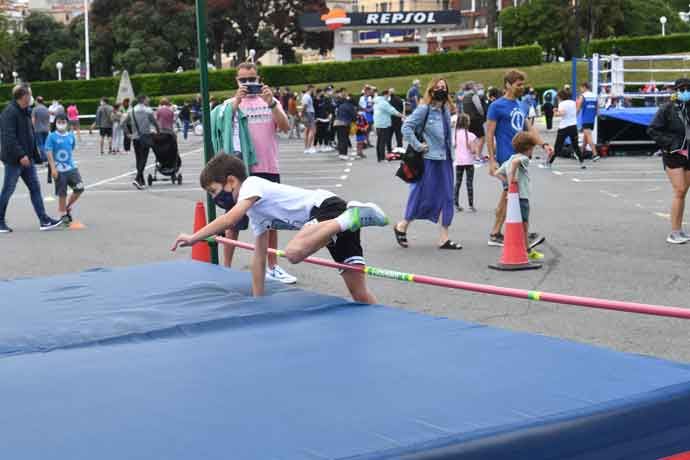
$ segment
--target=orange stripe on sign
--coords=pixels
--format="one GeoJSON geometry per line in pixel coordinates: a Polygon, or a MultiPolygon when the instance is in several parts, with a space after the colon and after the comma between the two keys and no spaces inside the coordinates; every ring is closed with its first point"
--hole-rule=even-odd
{"type": "Polygon", "coordinates": [[[690,451],[685,451],[687,452],[680,453],[672,456],[666,457],[659,459],[660,460],[690,460],[690,451]]]}

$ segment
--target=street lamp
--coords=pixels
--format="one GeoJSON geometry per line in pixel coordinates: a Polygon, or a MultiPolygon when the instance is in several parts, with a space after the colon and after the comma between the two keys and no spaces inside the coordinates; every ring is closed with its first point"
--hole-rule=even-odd
{"type": "Polygon", "coordinates": [[[665,30],[665,26],[667,22],[667,18],[665,16],[661,16],[659,20],[661,24],[662,36],[664,36],[666,35],[665,30]]]}
{"type": "Polygon", "coordinates": [[[57,61],[56,66],[58,73],[58,80],[61,81],[62,81],[62,74],[63,64],[62,62],[58,62],[57,61]]]}
{"type": "Polygon", "coordinates": [[[250,49],[249,52],[249,61],[252,63],[256,62],[255,61],[256,50],[254,49],[250,49]]]}
{"type": "Polygon", "coordinates": [[[12,75],[14,83],[15,84],[17,84],[18,80],[18,74],[15,70],[14,72],[13,70],[12,75]]]}
{"type": "Polygon", "coordinates": [[[443,43],[443,39],[442,34],[441,36],[440,33],[436,36],[437,47],[437,51],[439,52],[443,52],[442,43],[443,43]]]}

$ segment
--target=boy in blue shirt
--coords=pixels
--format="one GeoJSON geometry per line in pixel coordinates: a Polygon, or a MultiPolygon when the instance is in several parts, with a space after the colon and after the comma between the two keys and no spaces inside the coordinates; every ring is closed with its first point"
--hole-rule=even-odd
{"type": "Polygon", "coordinates": [[[84,191],[83,181],[73,159],[73,153],[76,143],[74,132],[67,132],[68,122],[65,114],[61,114],[56,117],[56,131],[50,134],[46,140],[45,149],[50,167],[51,175],[55,181],[55,193],[58,197],[59,201],[58,209],[62,216],[62,221],[67,224],[72,223],[71,208],[84,191]],[[68,186],[73,191],[68,200],[67,195],[68,186]]]}
{"type": "MultiPolygon", "coordinates": [[[[489,155],[489,175],[496,176],[497,169],[515,153],[512,144],[513,139],[518,132],[529,131],[534,137],[536,144],[541,146],[549,155],[553,155],[553,148],[541,138],[537,128],[527,121],[528,114],[523,110],[518,100],[524,93],[526,76],[523,72],[514,69],[507,72],[504,77],[504,96],[493,102],[489,107],[487,118],[486,130],[487,148],[489,155]]],[[[503,246],[503,235],[501,231],[506,217],[508,183],[499,177],[502,183],[502,191],[496,211],[495,221],[488,242],[489,246],[503,246]]],[[[529,250],[545,241],[544,237],[537,234],[530,234],[529,250]]]]}

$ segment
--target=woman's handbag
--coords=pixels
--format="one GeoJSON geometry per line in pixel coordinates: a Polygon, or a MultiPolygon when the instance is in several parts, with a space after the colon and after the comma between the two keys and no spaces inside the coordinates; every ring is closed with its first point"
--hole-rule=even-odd
{"type": "MultiPolygon", "coordinates": [[[[409,143],[404,154],[401,155],[401,163],[395,175],[405,182],[408,183],[414,183],[420,180],[424,172],[424,152],[415,150],[409,143]]],[[[415,130],[415,135],[420,142],[424,143],[423,133],[426,125],[430,110],[429,106],[420,130],[415,130]]]]}

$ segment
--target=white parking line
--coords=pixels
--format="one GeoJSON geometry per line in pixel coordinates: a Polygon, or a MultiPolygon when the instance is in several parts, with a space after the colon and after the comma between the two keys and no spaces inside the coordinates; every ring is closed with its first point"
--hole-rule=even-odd
{"type": "MultiPolygon", "coordinates": [[[[86,186],[85,189],[90,189],[106,184],[116,181],[116,180],[136,174],[136,169],[126,173],[111,177],[86,186]]],[[[179,156],[183,158],[195,154],[199,153],[204,149],[200,148],[182,154],[179,156]]],[[[155,167],[155,160],[154,163],[149,165],[145,167],[145,171],[155,167]]]]}
{"type": "Polygon", "coordinates": [[[601,193],[613,198],[619,198],[620,196],[620,195],[609,192],[605,190],[600,190],[601,193]]]}
{"type": "Polygon", "coordinates": [[[618,179],[584,179],[572,178],[571,181],[579,183],[630,183],[630,184],[642,182],[666,182],[668,179],[650,179],[640,178],[618,179]]]}

